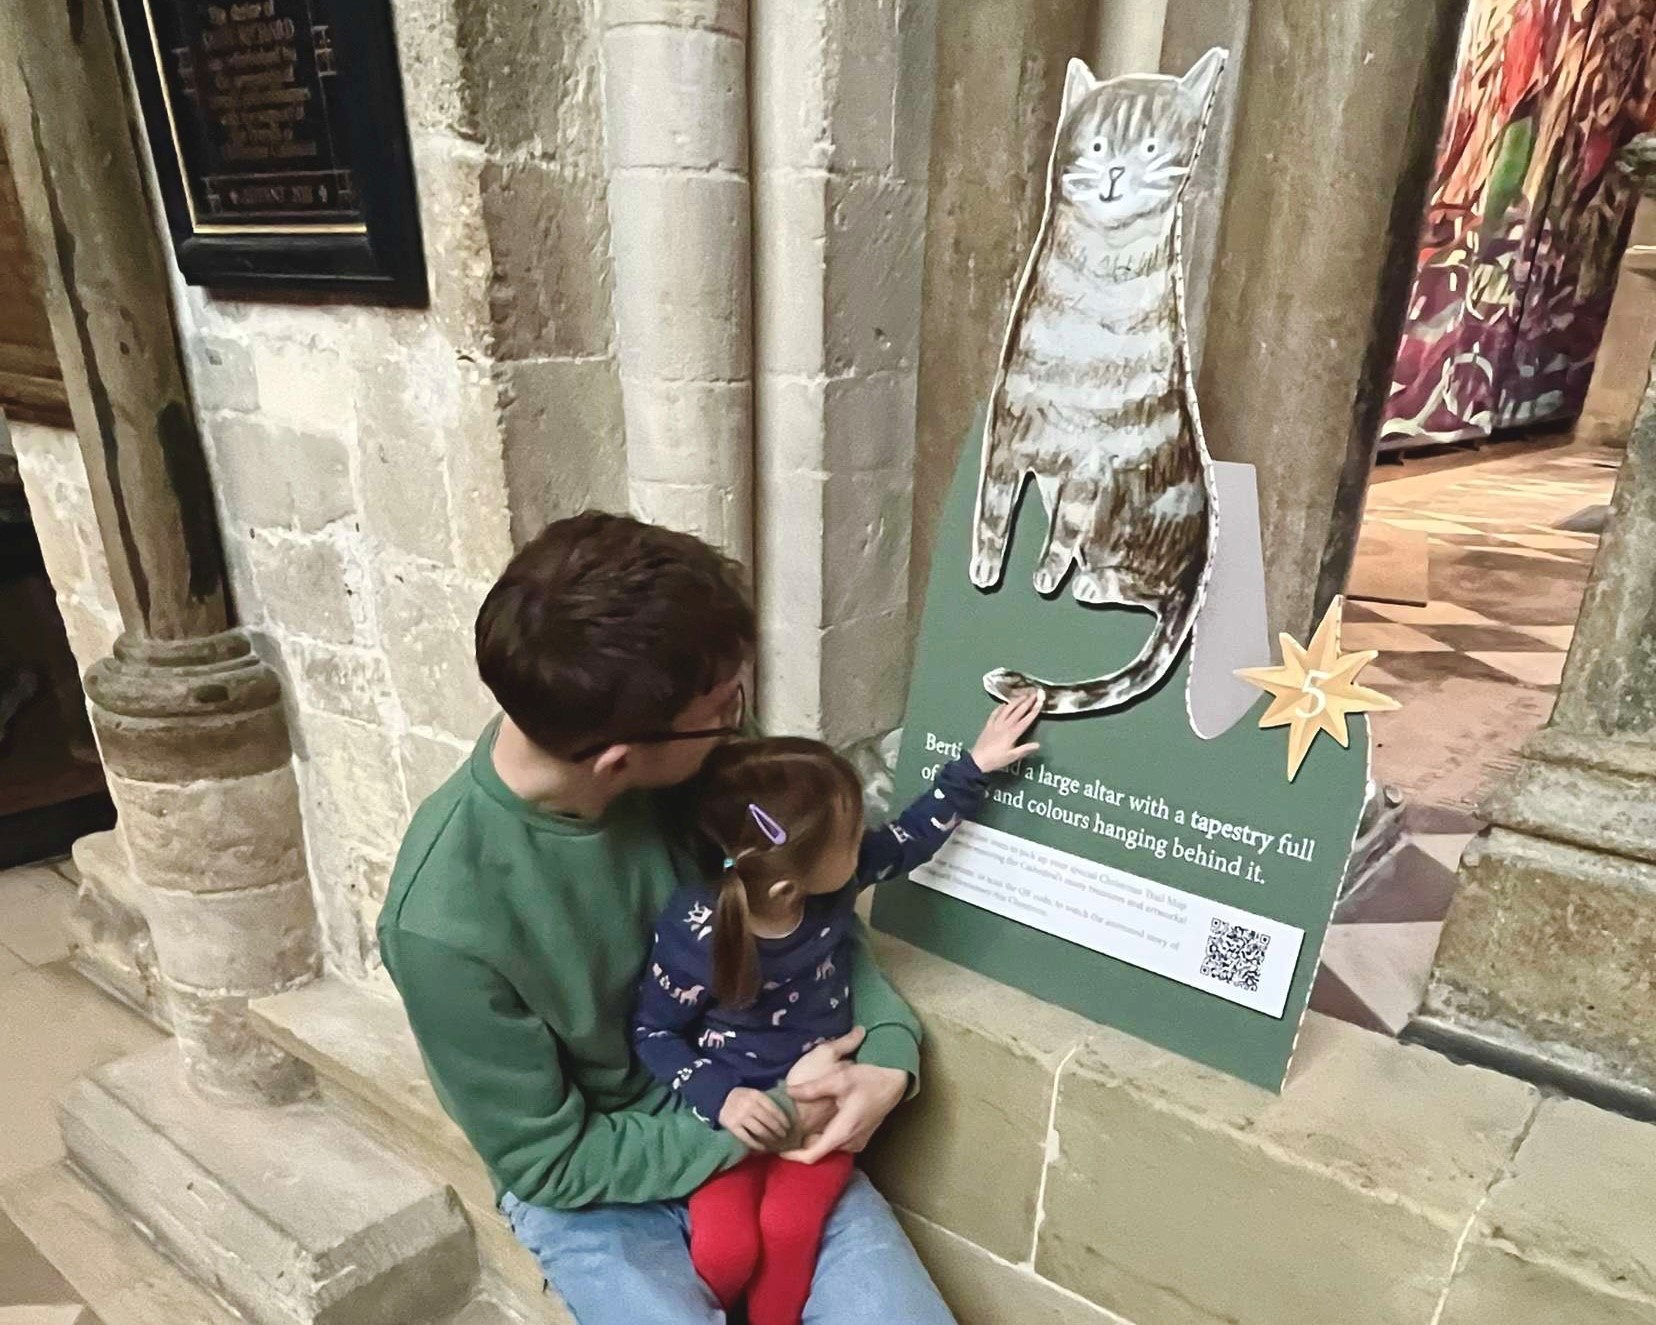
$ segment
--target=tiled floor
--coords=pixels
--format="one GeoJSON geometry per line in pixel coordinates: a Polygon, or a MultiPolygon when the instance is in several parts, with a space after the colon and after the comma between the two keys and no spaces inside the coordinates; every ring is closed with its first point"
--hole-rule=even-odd
{"type": "MultiPolygon", "coordinates": [[[[0,1186],[56,1161],[63,1153],[55,1116],[56,1105],[76,1078],[103,1063],[146,1048],[162,1037],[150,1024],[106,997],[70,968],[63,921],[75,896],[73,879],[57,867],[31,866],[0,873],[0,1119],[0,1186]]],[[[0,1210],[0,1325],[100,1325],[71,1287],[0,1210]]]]}
{"type": "Polygon", "coordinates": [[[1454,887],[1454,868],[1465,845],[1481,826],[1474,813],[1489,789],[1513,767],[1521,742],[1549,716],[1599,538],[1560,527],[1587,508],[1609,502],[1620,453],[1564,442],[1511,444],[1381,468],[1371,488],[1364,521],[1424,532],[1429,539],[1429,602],[1423,607],[1351,600],[1345,612],[1344,646],[1382,651],[1362,679],[1401,700],[1401,710],[1374,718],[1374,773],[1406,795],[1409,843],[1338,909],[1327,943],[1313,1007],[1394,1034],[1418,1006],[1454,887]]]}

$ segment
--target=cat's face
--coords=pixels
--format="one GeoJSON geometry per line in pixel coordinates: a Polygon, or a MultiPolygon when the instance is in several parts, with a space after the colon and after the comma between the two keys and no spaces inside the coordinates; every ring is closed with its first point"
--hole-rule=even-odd
{"type": "Polygon", "coordinates": [[[1160,76],[1129,76],[1098,83],[1079,61],[1072,61],[1065,89],[1065,108],[1058,132],[1053,164],[1055,194],[1092,226],[1109,232],[1154,233],[1170,225],[1199,146],[1206,109],[1224,60],[1223,52],[1213,51],[1203,58],[1183,79],[1160,76]]]}

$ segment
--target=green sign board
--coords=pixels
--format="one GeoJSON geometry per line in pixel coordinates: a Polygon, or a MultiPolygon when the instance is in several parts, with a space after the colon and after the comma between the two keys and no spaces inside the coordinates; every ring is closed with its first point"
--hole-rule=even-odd
{"type": "MultiPolygon", "coordinates": [[[[908,883],[878,889],[872,914],[877,927],[986,975],[1267,1088],[1281,1088],[1360,815],[1367,777],[1367,719],[1352,717],[1349,748],[1316,740],[1293,782],[1286,777],[1286,733],[1256,726],[1268,699],[1211,740],[1195,733],[1187,700],[1189,645],[1156,688],[1124,706],[1097,713],[1044,718],[1035,729],[1041,752],[999,780],[979,816],[908,883]]],[[[984,689],[985,674],[1009,672],[1051,679],[1091,678],[1123,668],[1142,651],[1155,623],[1149,613],[1040,595],[1031,587],[1040,551],[1033,517],[1014,533],[998,588],[980,590],[969,575],[980,445],[967,444],[949,495],[934,558],[897,773],[898,797],[919,795],[938,765],[972,742],[994,702],[984,689]]],[[[1224,618],[1208,603],[1195,627],[1199,651],[1205,625],[1224,618]]]]}

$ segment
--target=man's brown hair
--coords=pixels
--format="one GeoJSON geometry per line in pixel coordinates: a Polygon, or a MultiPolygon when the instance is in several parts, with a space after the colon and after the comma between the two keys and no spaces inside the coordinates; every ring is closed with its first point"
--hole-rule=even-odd
{"type": "Polygon", "coordinates": [[[756,638],[756,621],[739,566],[697,538],[624,516],[591,511],[552,523],[515,555],[482,603],[476,622],[476,654],[480,676],[507,715],[539,747],[561,756],[600,740],[620,741],[665,731],[689,704],[731,675],[751,652],[756,638]]]}

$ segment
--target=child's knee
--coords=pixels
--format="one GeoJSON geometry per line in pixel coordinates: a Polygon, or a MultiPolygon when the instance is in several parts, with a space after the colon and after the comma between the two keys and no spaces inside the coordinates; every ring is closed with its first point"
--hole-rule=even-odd
{"type": "Polygon", "coordinates": [[[759,1222],[762,1243],[765,1247],[775,1249],[797,1249],[809,1246],[820,1240],[826,1221],[821,1210],[790,1201],[769,1201],[761,1208],[759,1222]]]}
{"type": "Polygon", "coordinates": [[[716,1285],[741,1284],[751,1278],[760,1254],[760,1231],[756,1223],[725,1221],[719,1227],[707,1230],[698,1237],[697,1230],[692,1230],[692,1261],[703,1278],[716,1285]]]}

